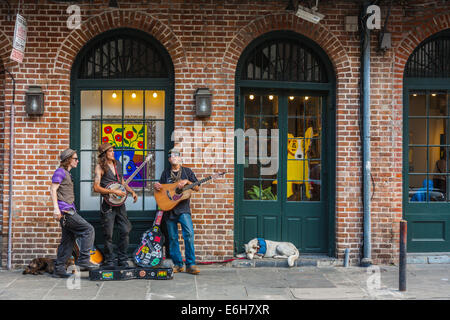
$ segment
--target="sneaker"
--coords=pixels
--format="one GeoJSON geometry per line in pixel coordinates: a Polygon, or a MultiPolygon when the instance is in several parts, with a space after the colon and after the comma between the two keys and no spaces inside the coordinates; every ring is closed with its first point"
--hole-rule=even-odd
{"type": "Polygon", "coordinates": [[[118,267],[124,268],[129,267],[129,265],[128,261],[119,261],[118,263],[118,267]]]}
{"type": "Polygon", "coordinates": [[[111,261],[105,261],[101,266],[102,269],[111,270],[115,269],[116,267],[115,263],[111,261]]]}
{"type": "Polygon", "coordinates": [[[182,266],[178,266],[174,265],[173,268],[173,273],[177,273],[182,272],[184,271],[184,267],[182,266]]]}
{"type": "Polygon", "coordinates": [[[54,273],[53,271],[52,277],[57,278],[68,278],[72,276],[72,274],[70,273],[65,272],[67,271],[61,270],[54,270],[54,273]]]}
{"type": "Polygon", "coordinates": [[[188,266],[186,270],[187,273],[194,274],[194,275],[200,273],[200,272],[199,268],[195,265],[190,265],[192,266],[188,266]]]}
{"type": "Polygon", "coordinates": [[[80,271],[88,271],[99,268],[99,265],[95,264],[91,263],[93,262],[88,261],[88,262],[77,263],[76,265],[80,268],[80,271]]]}

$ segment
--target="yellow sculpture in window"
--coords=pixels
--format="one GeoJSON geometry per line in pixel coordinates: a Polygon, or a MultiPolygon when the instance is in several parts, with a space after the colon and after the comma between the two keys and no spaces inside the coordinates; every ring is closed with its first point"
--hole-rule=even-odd
{"type": "MultiPolygon", "coordinates": [[[[294,193],[293,188],[293,184],[304,184],[305,188],[305,194],[308,199],[311,199],[310,184],[307,180],[309,180],[309,173],[308,154],[311,144],[311,139],[313,136],[313,128],[309,127],[306,131],[304,137],[294,137],[292,134],[288,133],[288,140],[287,175],[287,198],[291,197],[294,193]],[[298,181],[291,181],[296,180],[298,181]]],[[[278,182],[274,181],[275,185],[278,182]]]]}

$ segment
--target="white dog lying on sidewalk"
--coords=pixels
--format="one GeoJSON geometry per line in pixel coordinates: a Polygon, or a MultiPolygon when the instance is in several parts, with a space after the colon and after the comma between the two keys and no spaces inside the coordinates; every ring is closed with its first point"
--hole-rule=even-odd
{"type": "Polygon", "coordinates": [[[291,268],[293,266],[295,261],[299,258],[299,251],[293,243],[287,242],[279,242],[267,240],[260,238],[256,238],[249,241],[248,244],[245,244],[245,252],[248,259],[258,258],[260,259],[264,257],[271,258],[287,258],[288,264],[291,268]]]}

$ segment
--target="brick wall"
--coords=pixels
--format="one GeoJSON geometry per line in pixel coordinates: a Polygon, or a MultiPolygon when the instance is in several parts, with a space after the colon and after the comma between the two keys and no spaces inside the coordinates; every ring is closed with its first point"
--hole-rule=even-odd
{"type": "Polygon", "coordinates": [[[7,143],[9,131],[6,125],[9,121],[7,109],[6,105],[8,100],[11,101],[12,93],[11,88],[6,84],[11,82],[10,77],[4,73],[4,69],[9,67],[8,60],[8,53],[11,47],[10,41],[4,31],[0,29],[0,120],[0,145],[0,253],[1,259],[0,266],[5,265],[7,254],[7,241],[8,215],[4,215],[4,210],[7,210],[7,206],[4,206],[5,199],[8,198],[5,195],[7,187],[5,178],[5,170],[7,169],[5,160],[8,155],[8,150],[7,152],[8,145],[7,143]]]}
{"type": "MultiPolygon", "coordinates": [[[[3,240],[2,233],[3,235],[3,196],[4,192],[3,185],[3,179],[4,181],[3,174],[4,170],[3,165],[5,151],[4,150],[4,121],[0,121],[0,257],[2,256],[3,240]]],[[[4,68],[3,63],[0,59],[0,119],[4,119],[4,94],[5,86],[4,88],[5,83],[4,78],[5,80],[4,68]]],[[[1,266],[1,258],[0,260],[0,268],[1,266]]]]}
{"type": "MultiPolygon", "coordinates": [[[[214,95],[212,116],[202,123],[202,133],[213,128],[222,132],[234,129],[234,81],[237,62],[245,47],[255,38],[272,30],[291,30],[310,38],[322,47],[332,62],[336,76],[336,253],[341,259],[345,248],[350,247],[352,263],[360,259],[363,227],[361,191],[361,150],[359,114],[359,34],[344,31],[344,16],[357,15],[359,8],[347,1],[320,1],[320,11],[327,16],[320,24],[316,25],[304,21],[285,11],[286,1],[229,0],[225,1],[199,0],[195,1],[173,0],[144,4],[140,1],[119,1],[119,9],[107,8],[108,1],[96,1],[80,4],[82,16],[81,29],[67,29],[67,5],[42,1],[27,3],[22,9],[28,23],[28,39],[24,63],[20,64],[9,62],[10,43],[14,28],[14,19],[9,21],[4,10],[0,16],[0,57],[16,77],[16,158],[14,172],[14,265],[21,265],[38,255],[54,255],[60,236],[58,224],[52,220],[49,192],[51,174],[58,165],[58,153],[69,145],[70,89],[70,70],[76,55],[87,41],[107,30],[119,27],[128,27],[142,30],[152,35],[167,49],[173,61],[175,73],[175,128],[195,126],[193,94],[197,87],[208,86],[214,95]],[[46,113],[41,117],[27,117],[24,108],[24,94],[29,85],[41,85],[45,93],[46,113]]],[[[372,171],[374,182],[372,209],[372,238],[374,263],[396,262],[398,247],[398,222],[402,216],[402,85],[403,69],[409,55],[416,46],[429,35],[449,27],[450,4],[439,3],[426,7],[427,13],[417,20],[415,11],[421,6],[393,7],[387,27],[392,33],[392,49],[383,54],[375,52],[378,31],[372,35],[371,113],[372,171]]],[[[226,169],[230,174],[219,180],[221,186],[205,185],[202,193],[195,195],[193,201],[193,217],[196,233],[196,250],[200,260],[219,260],[233,256],[234,214],[233,140],[225,139],[220,144],[225,146],[224,161],[191,164],[198,177],[208,176],[210,172],[226,169]],[[216,200],[210,201],[215,193],[216,200]]],[[[4,174],[2,178],[5,194],[0,212],[4,227],[8,216],[7,156],[2,158],[4,174]]],[[[5,101],[0,111],[8,113],[12,95],[10,82],[6,82],[5,101]]],[[[5,266],[7,234],[2,227],[3,246],[2,261],[5,266]]],[[[5,135],[9,134],[9,119],[7,114],[2,127],[5,135]]],[[[9,149],[9,139],[3,139],[5,151],[9,149]]],[[[382,4],[382,17],[386,16],[386,7],[382,4]]],[[[12,1],[12,6],[17,8],[17,1],[12,1]]]]}

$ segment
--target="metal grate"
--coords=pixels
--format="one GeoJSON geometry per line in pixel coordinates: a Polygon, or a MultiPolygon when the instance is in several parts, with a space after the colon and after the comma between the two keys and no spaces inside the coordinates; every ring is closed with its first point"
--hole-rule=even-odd
{"type": "Polygon", "coordinates": [[[405,70],[405,77],[428,78],[450,78],[450,34],[448,33],[439,37],[435,37],[425,42],[415,49],[408,61],[405,70]]]}
{"type": "Polygon", "coordinates": [[[116,36],[105,39],[89,50],[83,57],[78,77],[80,79],[102,79],[125,78],[168,78],[168,72],[161,55],[152,45],[144,40],[127,35],[128,36],[116,36]]]}
{"type": "Polygon", "coordinates": [[[246,80],[290,81],[296,82],[316,82],[323,83],[328,82],[324,66],[320,59],[314,52],[299,41],[291,40],[274,40],[263,44],[255,48],[248,56],[245,62],[241,79],[246,80]]]}

